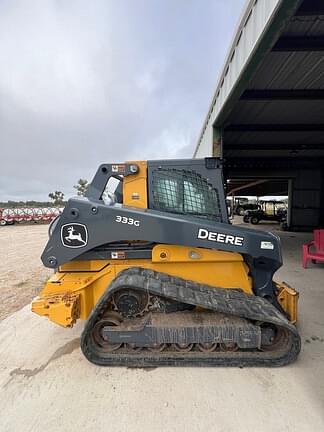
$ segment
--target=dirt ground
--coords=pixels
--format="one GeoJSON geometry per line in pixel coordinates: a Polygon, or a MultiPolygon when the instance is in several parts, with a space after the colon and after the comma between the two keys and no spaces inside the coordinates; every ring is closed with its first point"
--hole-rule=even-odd
{"type": "Polygon", "coordinates": [[[0,305],[0,320],[4,319],[12,313],[20,309],[31,301],[38,293],[51,271],[43,266],[40,259],[40,256],[48,238],[48,225],[14,225],[10,226],[0,227],[0,296],[1,300],[0,305]]]}

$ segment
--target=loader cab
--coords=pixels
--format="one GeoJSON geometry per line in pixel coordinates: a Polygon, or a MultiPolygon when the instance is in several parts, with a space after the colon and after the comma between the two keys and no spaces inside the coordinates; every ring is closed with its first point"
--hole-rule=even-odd
{"type": "Polygon", "coordinates": [[[222,221],[222,211],[218,189],[199,173],[186,167],[183,169],[162,166],[152,170],[149,185],[149,208],[160,211],[213,220],[220,222],[222,221]]]}
{"type": "Polygon", "coordinates": [[[116,204],[177,214],[185,216],[205,219],[229,224],[224,191],[224,185],[221,160],[217,158],[206,158],[204,159],[188,159],[170,160],[140,161],[128,162],[124,164],[101,165],[89,187],[86,196],[99,199],[109,204],[116,204]]]}

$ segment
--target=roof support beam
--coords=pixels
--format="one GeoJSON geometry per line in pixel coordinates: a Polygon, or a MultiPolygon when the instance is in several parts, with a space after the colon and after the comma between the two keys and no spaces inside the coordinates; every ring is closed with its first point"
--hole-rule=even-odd
{"type": "Polygon", "coordinates": [[[324,5],[322,0],[307,0],[306,2],[305,0],[295,14],[295,16],[313,16],[324,15],[324,5]]]}
{"type": "Polygon", "coordinates": [[[315,144],[311,144],[303,143],[305,144],[287,143],[273,143],[268,143],[264,144],[260,143],[252,144],[254,143],[249,143],[243,144],[245,143],[235,144],[227,143],[225,150],[227,151],[234,150],[324,150],[324,143],[315,144]]]}
{"type": "Polygon", "coordinates": [[[296,132],[294,131],[301,132],[318,132],[316,131],[323,132],[324,130],[324,124],[233,124],[225,127],[225,132],[296,132]]]}
{"type": "Polygon", "coordinates": [[[261,184],[266,182],[270,180],[264,179],[260,180],[257,180],[241,186],[236,187],[232,189],[231,190],[228,194],[228,195],[232,195],[236,192],[247,188],[261,184]]]}
{"type": "Polygon", "coordinates": [[[287,90],[283,89],[279,90],[247,90],[241,95],[241,100],[249,100],[253,101],[260,100],[324,100],[324,89],[309,89],[287,90]]]}
{"type": "Polygon", "coordinates": [[[252,173],[254,178],[287,178],[292,177],[292,173],[288,171],[291,169],[310,169],[319,168],[324,169],[324,157],[305,157],[301,158],[289,157],[271,157],[267,158],[261,157],[231,157],[227,156],[225,160],[226,162],[227,178],[240,178],[251,177],[252,173]]]}
{"type": "Polygon", "coordinates": [[[284,52],[307,51],[324,51],[324,36],[318,36],[316,37],[281,37],[277,42],[272,49],[272,51],[279,52],[284,52]]]}

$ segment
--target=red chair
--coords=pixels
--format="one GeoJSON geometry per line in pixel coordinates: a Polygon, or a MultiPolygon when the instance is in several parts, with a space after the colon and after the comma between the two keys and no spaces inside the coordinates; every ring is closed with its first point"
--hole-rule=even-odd
{"type": "Polygon", "coordinates": [[[324,263],[324,229],[317,229],[319,230],[314,230],[313,235],[314,240],[307,244],[303,244],[303,252],[302,263],[304,268],[307,268],[307,264],[310,259],[315,263],[318,261],[323,261],[324,263]],[[316,251],[310,252],[310,247],[313,246],[315,250],[316,251]]]}

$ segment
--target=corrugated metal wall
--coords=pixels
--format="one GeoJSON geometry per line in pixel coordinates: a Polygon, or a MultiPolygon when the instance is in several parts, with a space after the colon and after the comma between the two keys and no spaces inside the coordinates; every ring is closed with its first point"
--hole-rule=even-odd
{"type": "Polygon", "coordinates": [[[199,157],[212,156],[213,129],[213,125],[217,116],[221,110],[224,104],[245,67],[265,29],[269,23],[276,9],[282,0],[253,0],[248,3],[235,36],[215,93],[206,119],[202,129],[199,141],[194,157],[199,157]]]}
{"type": "Polygon", "coordinates": [[[319,227],[321,223],[321,199],[323,183],[322,172],[319,170],[301,170],[297,172],[296,177],[291,181],[289,193],[289,206],[290,216],[289,225],[295,230],[301,230],[319,227]]]}

